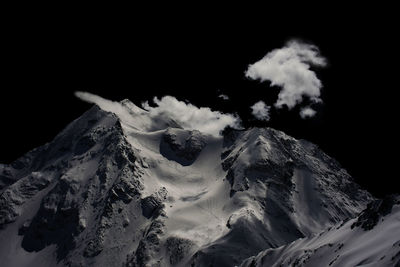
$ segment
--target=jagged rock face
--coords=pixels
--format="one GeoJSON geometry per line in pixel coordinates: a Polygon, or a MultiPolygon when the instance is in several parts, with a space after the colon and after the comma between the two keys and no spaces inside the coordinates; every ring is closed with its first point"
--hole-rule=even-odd
{"type": "MultiPolygon", "coordinates": [[[[21,237],[21,247],[28,252],[37,252],[55,244],[56,261],[75,266],[81,264],[86,265],[90,262],[97,262],[90,259],[113,246],[111,240],[124,236],[127,225],[123,227],[123,222],[127,220],[139,226],[146,221],[133,210],[140,210],[141,192],[143,185],[140,179],[142,171],[134,151],[126,140],[119,121],[116,116],[95,107],[70,125],[50,143],[28,154],[16,162],[23,168],[16,169],[9,166],[17,182],[10,185],[0,193],[0,227],[7,229],[8,224],[20,225],[17,232],[21,237]],[[31,208],[36,210],[32,216],[27,216],[26,206],[33,202],[37,203],[31,208]],[[133,211],[134,217],[129,216],[133,211]]],[[[131,236],[120,239],[121,247],[132,244],[131,236]]],[[[114,255],[108,262],[115,262],[120,256],[114,255]]],[[[127,247],[126,254],[130,253],[130,247],[127,247]]],[[[124,259],[120,259],[121,266],[124,259]]],[[[134,230],[140,232],[140,228],[134,230]]]]}
{"type": "Polygon", "coordinates": [[[154,217],[158,217],[162,212],[164,207],[163,201],[165,201],[166,196],[163,198],[153,195],[152,195],[142,199],[141,203],[142,211],[143,216],[149,219],[154,217]]]}
{"type": "Polygon", "coordinates": [[[131,102],[122,101],[123,111],[107,112],[95,106],[68,126],[51,142],[30,152],[10,165],[0,165],[0,241],[11,240],[8,244],[0,246],[0,259],[11,266],[189,266],[234,266],[268,248],[274,248],[317,232],[342,220],[356,216],[372,198],[368,193],[360,189],[340,166],[315,146],[305,141],[299,141],[275,130],[254,128],[246,131],[227,131],[223,137],[215,137],[195,131],[170,127],[174,124],[167,118],[159,117],[162,123],[155,122],[131,102]]]}
{"type": "Polygon", "coordinates": [[[398,266],[400,265],[400,195],[386,197],[384,200],[374,200],[368,206],[360,215],[353,219],[340,223],[321,232],[317,235],[304,238],[278,248],[271,248],[247,259],[241,264],[242,267],[293,266],[303,266],[307,267],[328,266],[398,266]]]}
{"type": "Polygon", "coordinates": [[[379,199],[372,202],[368,204],[367,208],[361,213],[357,220],[351,227],[360,227],[366,230],[370,230],[374,228],[377,224],[381,218],[391,213],[392,209],[394,205],[400,205],[400,195],[389,195],[383,199],[379,199]]]}

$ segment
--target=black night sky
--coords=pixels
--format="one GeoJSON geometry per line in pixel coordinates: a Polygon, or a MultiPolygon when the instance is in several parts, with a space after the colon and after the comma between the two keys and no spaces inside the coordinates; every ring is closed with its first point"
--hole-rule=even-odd
{"type": "Polygon", "coordinates": [[[26,152],[49,141],[68,124],[91,106],[74,97],[73,92],[78,90],[90,92],[112,100],[130,99],[138,105],[145,100],[151,100],[153,96],[171,95],[199,106],[207,106],[215,110],[239,114],[246,126],[269,126],[283,131],[292,136],[309,140],[319,145],[324,151],[338,160],[360,184],[377,196],[396,191],[398,150],[397,110],[398,70],[399,55],[395,21],[386,11],[371,9],[367,12],[358,9],[336,12],[332,15],[325,15],[329,8],[317,14],[301,14],[297,16],[284,12],[271,18],[272,10],[261,12],[257,6],[252,8],[255,13],[240,11],[232,12],[227,10],[223,13],[197,9],[188,11],[158,12],[137,9],[120,15],[86,11],[79,14],[55,12],[51,14],[13,13],[3,23],[2,40],[1,116],[2,120],[0,162],[9,163],[26,152]],[[278,88],[247,79],[244,74],[248,65],[257,61],[274,48],[281,48],[291,37],[315,44],[328,61],[328,67],[314,70],[323,84],[322,97],[324,104],[319,107],[317,117],[303,121],[296,110],[274,111],[270,122],[258,122],[252,119],[249,107],[260,99],[271,105],[276,101],[278,88]],[[221,93],[228,95],[231,99],[225,102],[217,96],[221,93]]]}

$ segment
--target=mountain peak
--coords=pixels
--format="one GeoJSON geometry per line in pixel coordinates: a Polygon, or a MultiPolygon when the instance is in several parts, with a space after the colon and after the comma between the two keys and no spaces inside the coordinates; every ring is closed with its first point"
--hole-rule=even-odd
{"type": "Polygon", "coordinates": [[[119,102],[120,104],[128,109],[134,113],[137,114],[147,113],[147,111],[141,108],[134,104],[131,100],[127,99],[124,99],[119,102]]]}
{"type": "Polygon", "coordinates": [[[92,108],[65,128],[53,141],[27,154],[14,164],[1,166],[0,211],[0,239],[12,240],[0,248],[0,257],[6,265],[31,265],[52,266],[56,265],[137,266],[157,265],[162,266],[234,266],[265,249],[279,247],[300,238],[314,234],[343,220],[356,216],[372,198],[367,192],[362,190],[336,162],[312,144],[298,140],[271,128],[255,128],[240,131],[227,129],[222,137],[184,129],[168,118],[161,116],[154,116],[129,101],[106,102],[92,108]],[[25,263],[9,255],[24,255],[25,263]]]}

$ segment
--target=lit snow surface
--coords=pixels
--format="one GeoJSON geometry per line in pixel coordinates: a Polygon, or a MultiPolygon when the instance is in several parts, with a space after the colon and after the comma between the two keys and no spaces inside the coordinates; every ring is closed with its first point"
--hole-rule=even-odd
{"type": "MultiPolygon", "coordinates": [[[[141,109],[126,99],[116,104],[95,106],[69,125],[51,142],[30,152],[12,164],[0,166],[0,261],[2,266],[239,266],[253,266],[253,261],[261,266],[274,266],[273,261],[279,262],[298,255],[300,250],[316,248],[326,243],[344,243],[333,266],[393,266],[388,257],[400,249],[393,244],[399,239],[399,209],[396,205],[390,214],[369,232],[357,228],[349,229],[352,220],[337,228],[344,221],[355,217],[375,198],[359,187],[339,164],[308,141],[295,139],[277,130],[255,128],[244,131],[230,130],[220,137],[182,128],[170,118],[151,118],[145,110],[141,109]],[[374,265],[383,255],[387,255],[378,265],[374,265]]],[[[310,266],[327,266],[337,254],[331,249],[319,249],[309,261],[310,266]]],[[[283,266],[292,266],[286,260],[283,266]]]]}
{"type": "Polygon", "coordinates": [[[391,213],[380,218],[376,226],[368,230],[353,225],[358,219],[353,219],[341,224],[329,228],[321,233],[305,238],[299,239],[289,244],[278,248],[274,248],[264,251],[259,254],[244,261],[241,266],[316,266],[400,266],[400,200],[398,204],[393,206],[391,213]]]}

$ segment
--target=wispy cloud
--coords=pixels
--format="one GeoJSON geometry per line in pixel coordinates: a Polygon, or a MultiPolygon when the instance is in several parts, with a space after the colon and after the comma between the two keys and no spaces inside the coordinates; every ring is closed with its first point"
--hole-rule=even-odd
{"type": "Polygon", "coordinates": [[[266,102],[260,101],[251,106],[250,108],[252,109],[252,115],[259,120],[269,121],[270,119],[270,109],[272,108],[264,103],[266,102]]]}
{"type": "Polygon", "coordinates": [[[285,105],[290,109],[302,102],[304,97],[308,97],[312,102],[317,103],[323,102],[320,97],[321,93],[322,83],[317,77],[314,71],[310,70],[310,66],[322,67],[326,66],[326,59],[320,55],[319,50],[316,46],[296,41],[290,41],[282,48],[273,50],[267,54],[264,58],[249,66],[245,74],[248,78],[262,81],[270,81],[272,85],[281,87],[278,99],[274,105],[277,108],[281,108],[285,105]]]}
{"type": "Polygon", "coordinates": [[[240,118],[236,115],[230,114],[225,114],[219,111],[213,111],[207,107],[197,107],[191,103],[187,103],[178,100],[172,96],[165,96],[160,99],[156,97],[152,100],[156,106],[152,107],[147,101],[142,104],[143,108],[149,111],[150,115],[155,118],[157,117],[164,116],[168,117],[174,120],[185,129],[194,129],[217,136],[226,126],[230,126],[234,128],[240,128],[241,122],[240,118]]]}

